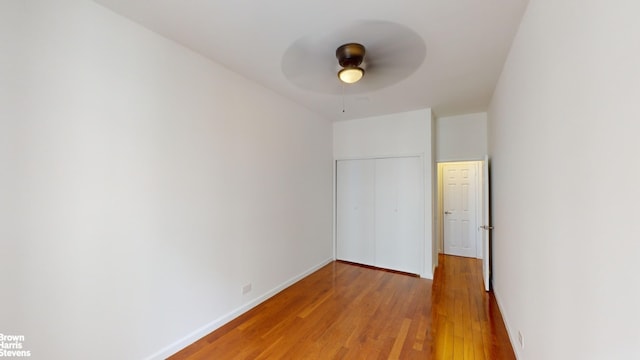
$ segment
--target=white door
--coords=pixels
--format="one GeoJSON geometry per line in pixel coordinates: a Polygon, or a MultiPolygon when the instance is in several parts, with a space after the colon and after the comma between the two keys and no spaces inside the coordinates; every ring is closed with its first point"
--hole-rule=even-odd
{"type": "Polygon", "coordinates": [[[477,219],[477,163],[469,162],[471,163],[454,163],[444,164],[443,169],[443,174],[444,190],[443,194],[444,210],[444,250],[445,254],[468,257],[477,257],[476,235],[478,234],[477,219]]]}
{"type": "Polygon", "coordinates": [[[422,162],[420,157],[404,157],[400,158],[393,158],[377,159],[375,165],[376,169],[375,192],[376,199],[375,222],[376,245],[375,250],[375,265],[379,267],[397,270],[417,274],[421,273],[421,256],[423,252],[424,234],[423,205],[424,194],[422,162]]]}
{"type": "Polygon", "coordinates": [[[488,157],[485,157],[485,159],[482,163],[482,170],[481,168],[482,176],[482,221],[483,225],[481,226],[482,230],[483,266],[483,278],[486,292],[490,290],[490,259],[491,253],[490,249],[491,231],[493,229],[490,224],[490,192],[489,165],[488,157]]]}
{"type": "Polygon", "coordinates": [[[337,259],[370,265],[375,265],[374,252],[374,199],[375,160],[351,160],[337,161],[336,170],[336,227],[337,249],[336,253],[337,259]]]}
{"type": "Polygon", "coordinates": [[[365,160],[339,160],[336,164],[336,259],[418,274],[421,273],[424,250],[424,177],[421,157],[403,157],[365,160]]]}

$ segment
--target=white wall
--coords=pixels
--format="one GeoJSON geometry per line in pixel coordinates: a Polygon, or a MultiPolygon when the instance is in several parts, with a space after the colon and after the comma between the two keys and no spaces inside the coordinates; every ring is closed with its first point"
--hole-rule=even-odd
{"type": "Polygon", "coordinates": [[[333,127],[333,153],[335,159],[348,159],[416,155],[422,155],[424,161],[425,175],[425,219],[429,219],[425,223],[425,258],[424,271],[421,275],[427,278],[433,278],[432,251],[433,247],[432,240],[433,235],[432,226],[433,175],[432,140],[432,117],[430,108],[408,112],[346,121],[334,122],[333,127]]]}
{"type": "Polygon", "coordinates": [[[512,339],[521,331],[525,339],[525,349],[515,346],[520,359],[640,359],[640,312],[637,307],[640,302],[640,249],[637,208],[640,201],[639,141],[640,127],[640,42],[639,1],[612,1],[531,0],[489,107],[489,142],[492,159],[493,243],[494,284],[512,339]]]}
{"type": "Polygon", "coordinates": [[[135,359],[166,356],[219,325],[264,296],[332,259],[332,133],[330,122],[161,37],[87,0],[31,1],[14,0],[0,2],[0,222],[2,293],[0,297],[0,333],[24,335],[33,359],[135,359]],[[251,281],[254,290],[243,297],[240,288],[251,281]]]}
{"type": "Polygon", "coordinates": [[[436,158],[438,162],[451,161],[476,160],[483,160],[487,152],[487,113],[474,113],[456,116],[438,118],[436,121],[436,158]]]}

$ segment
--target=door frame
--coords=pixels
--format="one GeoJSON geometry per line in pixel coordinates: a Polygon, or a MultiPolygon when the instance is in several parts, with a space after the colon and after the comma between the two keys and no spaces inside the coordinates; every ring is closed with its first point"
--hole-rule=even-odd
{"type": "Polygon", "coordinates": [[[487,155],[482,163],[482,176],[481,176],[483,188],[482,189],[482,216],[483,216],[481,228],[481,236],[484,255],[482,260],[483,278],[485,289],[485,291],[491,291],[491,279],[492,269],[491,264],[493,255],[491,249],[491,234],[493,227],[491,224],[491,198],[490,161],[488,155],[487,155]]]}

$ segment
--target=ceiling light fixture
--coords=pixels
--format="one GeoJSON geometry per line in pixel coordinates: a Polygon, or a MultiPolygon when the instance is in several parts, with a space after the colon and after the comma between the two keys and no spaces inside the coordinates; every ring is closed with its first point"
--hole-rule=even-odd
{"type": "Polygon", "coordinates": [[[348,67],[340,70],[338,74],[339,79],[345,83],[350,84],[354,83],[358,81],[362,78],[364,74],[364,70],[359,67],[348,67]]]}
{"type": "Polygon", "coordinates": [[[338,78],[345,83],[350,84],[357,82],[364,76],[364,69],[360,67],[365,55],[365,49],[363,45],[355,43],[348,43],[337,48],[336,53],[336,57],[342,69],[338,72],[338,78]]]}

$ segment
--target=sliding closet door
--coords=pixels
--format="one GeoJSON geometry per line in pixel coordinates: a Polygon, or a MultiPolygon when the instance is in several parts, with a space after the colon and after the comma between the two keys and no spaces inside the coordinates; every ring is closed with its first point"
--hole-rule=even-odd
{"type": "Polygon", "coordinates": [[[374,252],[375,248],[374,239],[374,198],[375,160],[345,160],[337,161],[336,178],[336,217],[337,259],[370,265],[374,265],[374,252]]]}
{"type": "Polygon", "coordinates": [[[423,203],[424,196],[423,173],[420,157],[404,157],[398,158],[376,159],[375,167],[375,266],[419,274],[421,270],[421,257],[423,252],[424,230],[424,216],[423,203]]]}

